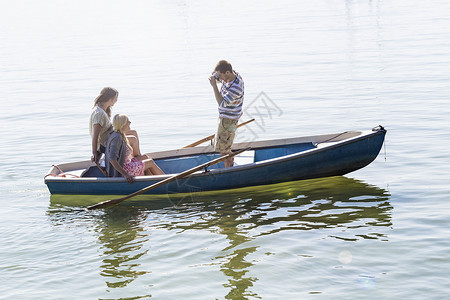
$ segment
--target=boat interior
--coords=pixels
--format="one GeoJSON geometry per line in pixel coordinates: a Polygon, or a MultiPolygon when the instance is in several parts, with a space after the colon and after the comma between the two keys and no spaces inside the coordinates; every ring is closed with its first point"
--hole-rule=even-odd
{"type": "MultiPolygon", "coordinates": [[[[357,136],[362,132],[346,132],[335,135],[325,135],[306,138],[296,138],[254,142],[244,143],[238,143],[233,145],[233,150],[242,149],[247,147],[251,147],[251,149],[240,154],[235,157],[235,166],[255,163],[313,149],[340,142],[343,140],[357,136]]],[[[147,153],[158,165],[166,174],[173,174],[182,172],[199,165],[220,157],[220,153],[215,153],[212,145],[207,146],[187,148],[150,153],[147,153]]],[[[99,168],[95,165],[89,162],[82,165],[68,167],[70,164],[58,166],[65,172],[74,173],[81,177],[105,177],[99,168]]],[[[208,168],[213,169],[224,168],[223,162],[221,162],[208,168]]]]}

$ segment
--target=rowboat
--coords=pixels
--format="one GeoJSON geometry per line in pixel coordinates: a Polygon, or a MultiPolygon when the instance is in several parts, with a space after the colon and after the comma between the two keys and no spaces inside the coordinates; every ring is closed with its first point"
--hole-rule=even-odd
{"type": "MultiPolygon", "coordinates": [[[[235,166],[224,168],[223,162],[205,168],[189,175],[150,190],[145,194],[169,194],[221,190],[316,178],[344,175],[367,166],[378,156],[384,141],[386,130],[380,125],[371,130],[361,131],[348,131],[340,133],[239,143],[233,144],[232,151],[250,148],[235,157],[235,166]]],[[[209,145],[148,153],[167,175],[140,176],[131,184],[121,177],[111,178],[104,175],[99,167],[90,161],[83,161],[53,165],[44,180],[51,194],[106,195],[125,195],[130,194],[209,161],[219,158],[219,154],[214,152],[213,146],[209,145]]]]}

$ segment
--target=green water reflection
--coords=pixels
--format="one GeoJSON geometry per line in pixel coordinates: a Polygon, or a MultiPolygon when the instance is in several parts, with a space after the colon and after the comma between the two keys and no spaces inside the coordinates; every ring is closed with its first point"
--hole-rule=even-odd
{"type": "Polygon", "coordinates": [[[140,258],[148,253],[148,249],[142,248],[148,238],[147,234],[141,225],[145,220],[145,214],[135,210],[127,210],[113,210],[99,218],[96,229],[99,233],[98,240],[102,246],[103,253],[105,257],[101,266],[101,275],[107,278],[106,285],[110,288],[120,288],[126,286],[139,276],[147,274],[148,272],[138,270],[140,265],[138,262],[140,258]]]}
{"type": "MultiPolygon", "coordinates": [[[[221,285],[226,289],[225,299],[245,299],[259,297],[251,288],[258,279],[248,275],[255,263],[247,257],[259,249],[254,243],[248,247],[247,242],[266,236],[289,230],[313,230],[338,228],[328,238],[350,241],[369,239],[384,241],[388,240],[388,236],[381,229],[391,227],[391,215],[392,207],[389,202],[390,195],[386,190],[346,177],[333,177],[333,178],[310,180],[211,193],[195,193],[190,195],[166,196],[143,196],[115,207],[98,212],[68,213],[74,207],[87,205],[93,202],[105,200],[112,197],[60,196],[51,196],[50,206],[48,212],[52,223],[70,222],[72,218],[87,218],[93,223],[104,258],[100,267],[100,275],[105,278],[107,289],[124,288],[140,277],[153,272],[147,265],[142,265],[142,260],[149,255],[149,249],[145,245],[150,238],[149,222],[153,222],[152,226],[169,231],[175,230],[179,233],[195,230],[206,231],[225,236],[229,244],[214,260],[228,280],[221,285]],[[370,233],[360,230],[370,228],[370,233]]],[[[133,298],[150,297],[150,292],[133,298]]]]}

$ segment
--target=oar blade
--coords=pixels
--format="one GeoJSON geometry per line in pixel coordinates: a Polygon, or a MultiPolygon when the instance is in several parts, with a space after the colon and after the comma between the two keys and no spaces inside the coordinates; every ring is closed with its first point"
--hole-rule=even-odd
{"type": "Polygon", "coordinates": [[[117,198],[119,199],[116,199],[104,201],[100,203],[93,205],[87,207],[86,210],[90,210],[104,208],[110,207],[115,205],[121,202],[126,199],[121,198],[117,198]]]}

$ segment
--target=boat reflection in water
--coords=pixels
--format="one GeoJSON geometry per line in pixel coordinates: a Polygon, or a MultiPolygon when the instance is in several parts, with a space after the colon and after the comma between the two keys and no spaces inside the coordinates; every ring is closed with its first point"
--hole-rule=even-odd
{"type": "MultiPolygon", "coordinates": [[[[153,260],[167,259],[164,263],[167,268],[177,268],[177,264],[183,264],[184,252],[196,252],[196,243],[203,245],[211,243],[211,235],[218,235],[226,238],[226,243],[214,252],[216,256],[206,264],[219,265],[228,282],[223,284],[229,294],[224,298],[235,298],[239,296],[243,299],[250,295],[257,296],[250,290],[257,278],[245,275],[258,263],[248,257],[260,247],[271,249],[264,237],[295,230],[305,231],[299,242],[306,243],[323,238],[328,238],[349,241],[368,239],[384,241],[388,240],[387,233],[391,226],[391,215],[392,207],[389,202],[390,196],[386,190],[346,177],[339,176],[330,178],[309,180],[217,192],[197,193],[173,196],[161,196],[145,195],[135,199],[130,199],[115,207],[95,212],[70,212],[75,207],[81,207],[112,198],[96,196],[52,195],[48,212],[50,221],[56,225],[66,223],[84,223],[88,226],[93,226],[104,256],[100,272],[109,288],[123,288],[141,277],[152,276],[145,282],[154,282],[160,286],[165,284],[158,282],[157,275],[164,267],[153,264],[153,260]],[[187,243],[182,245],[183,249],[171,249],[180,247],[179,239],[183,240],[185,234],[187,243]],[[161,243],[167,244],[165,249],[157,250],[161,243]],[[193,234],[201,240],[196,242],[191,240],[193,234]],[[207,234],[203,241],[199,230],[207,234]],[[162,259],[157,252],[165,250],[162,259]],[[166,233],[154,235],[158,230],[166,233]]],[[[135,295],[140,297],[149,295],[135,295]]]]}

